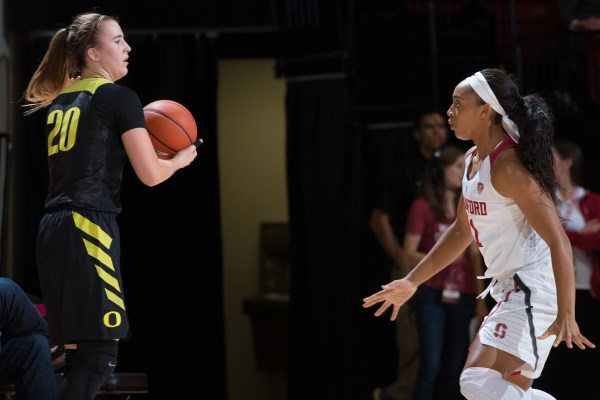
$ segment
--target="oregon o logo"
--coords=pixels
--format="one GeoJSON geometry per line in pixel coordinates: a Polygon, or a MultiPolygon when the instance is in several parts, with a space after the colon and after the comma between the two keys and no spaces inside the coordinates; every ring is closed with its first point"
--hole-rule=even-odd
{"type": "Polygon", "coordinates": [[[118,327],[121,323],[121,314],[115,311],[110,311],[104,315],[103,321],[104,325],[110,328],[118,327]]]}

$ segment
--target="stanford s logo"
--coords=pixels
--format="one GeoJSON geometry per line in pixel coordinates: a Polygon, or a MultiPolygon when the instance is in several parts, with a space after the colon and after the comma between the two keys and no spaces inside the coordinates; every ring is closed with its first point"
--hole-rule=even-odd
{"type": "Polygon", "coordinates": [[[499,338],[502,339],[506,336],[506,332],[507,328],[506,324],[502,323],[497,323],[495,329],[494,336],[499,338]]]}
{"type": "Polygon", "coordinates": [[[477,193],[480,194],[481,194],[484,188],[484,184],[480,182],[478,182],[477,185],[477,193]]]}

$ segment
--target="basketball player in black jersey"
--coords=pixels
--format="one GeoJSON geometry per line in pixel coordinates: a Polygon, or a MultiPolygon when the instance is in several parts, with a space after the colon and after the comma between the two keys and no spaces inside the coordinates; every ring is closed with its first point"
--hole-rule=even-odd
{"type": "Polygon", "coordinates": [[[47,110],[46,124],[49,189],[45,204],[46,212],[39,225],[36,251],[37,267],[51,334],[55,342],[65,344],[66,354],[64,377],[59,388],[59,399],[91,400],[117,364],[118,339],[128,337],[129,327],[120,270],[120,242],[116,217],[121,212],[120,189],[123,170],[128,160],[139,179],[148,186],[154,186],[170,178],[176,171],[189,165],[197,156],[196,145],[190,145],[168,160],[158,159],[146,130],[141,100],[132,90],[115,83],[127,74],[130,49],[116,18],[97,13],[85,13],[75,17],[70,25],[57,31],[53,36],[45,55],[31,79],[24,95],[27,114],[43,109],[47,110]]]}

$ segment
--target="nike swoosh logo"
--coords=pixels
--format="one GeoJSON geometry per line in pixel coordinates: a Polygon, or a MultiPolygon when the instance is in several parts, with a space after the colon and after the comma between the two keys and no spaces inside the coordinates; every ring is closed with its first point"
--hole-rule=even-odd
{"type": "Polygon", "coordinates": [[[115,367],[118,365],[116,364],[111,361],[109,361],[108,366],[111,367],[115,367]]]}

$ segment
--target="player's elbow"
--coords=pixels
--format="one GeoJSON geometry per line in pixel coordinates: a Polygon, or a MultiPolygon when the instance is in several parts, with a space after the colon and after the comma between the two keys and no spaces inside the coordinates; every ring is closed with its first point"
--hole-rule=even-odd
{"type": "Polygon", "coordinates": [[[138,175],[139,180],[144,184],[149,187],[153,187],[163,182],[164,180],[159,174],[147,173],[146,174],[142,174],[138,175]]]}

